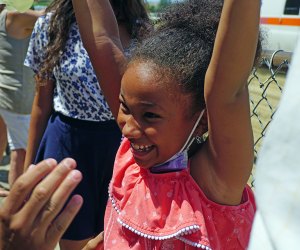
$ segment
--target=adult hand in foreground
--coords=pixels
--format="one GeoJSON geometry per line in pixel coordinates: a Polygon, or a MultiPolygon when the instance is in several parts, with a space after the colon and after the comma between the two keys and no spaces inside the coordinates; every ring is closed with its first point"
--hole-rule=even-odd
{"type": "Polygon", "coordinates": [[[31,165],[27,171],[16,180],[9,194],[5,199],[0,209],[0,249],[9,250],[29,249],[34,250],[53,250],[64,232],[72,220],[79,210],[83,202],[81,196],[75,194],[61,212],[61,210],[70,194],[82,179],[82,175],[78,170],[74,170],[76,163],[73,159],[67,158],[58,164],[54,159],[48,159],[43,161],[36,165],[31,165]]]}
{"type": "Polygon", "coordinates": [[[10,192],[2,187],[0,187],[0,197],[7,197],[9,193],[10,192]]]}
{"type": "Polygon", "coordinates": [[[104,232],[102,231],[101,233],[94,238],[90,240],[87,244],[82,250],[96,250],[94,249],[100,250],[104,250],[104,243],[103,245],[104,237],[104,232]]]}

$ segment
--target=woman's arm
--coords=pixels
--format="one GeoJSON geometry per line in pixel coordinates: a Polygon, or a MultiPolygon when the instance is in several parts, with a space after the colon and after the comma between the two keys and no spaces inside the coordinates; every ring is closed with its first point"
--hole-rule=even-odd
{"type": "Polygon", "coordinates": [[[29,165],[33,163],[39,146],[41,140],[47,125],[48,120],[51,114],[52,110],[53,95],[54,83],[48,80],[45,86],[40,86],[37,81],[38,88],[37,86],[37,91],[33,103],[29,131],[29,135],[24,166],[24,170],[26,171],[29,165]]]}
{"type": "Polygon", "coordinates": [[[217,202],[231,204],[239,204],[242,192],[251,172],[253,163],[253,137],[250,119],[249,99],[247,85],[247,80],[253,66],[257,46],[259,26],[260,6],[260,0],[224,0],[224,3],[211,61],[206,75],[205,84],[205,98],[207,106],[209,129],[209,140],[206,146],[206,157],[208,168],[204,170],[211,173],[211,177],[217,185],[213,187],[210,178],[203,180],[208,188],[209,196],[217,202]]]}
{"type": "Polygon", "coordinates": [[[12,37],[18,39],[22,39],[27,37],[30,36],[33,29],[35,23],[38,17],[44,14],[44,11],[39,11],[29,10],[23,13],[17,12],[12,11],[7,13],[6,26],[7,33],[12,37]]]}
{"type": "Polygon", "coordinates": [[[73,4],[83,43],[88,53],[94,68],[102,90],[114,116],[117,117],[119,106],[119,100],[120,84],[126,60],[123,54],[123,49],[121,43],[116,19],[115,18],[114,13],[108,0],[73,0],[73,4]]]}

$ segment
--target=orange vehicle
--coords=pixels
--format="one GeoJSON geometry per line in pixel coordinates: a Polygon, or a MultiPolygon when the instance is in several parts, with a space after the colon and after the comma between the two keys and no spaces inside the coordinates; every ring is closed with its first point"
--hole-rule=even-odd
{"type": "Polygon", "coordinates": [[[298,39],[300,35],[300,0],[262,0],[261,19],[261,27],[262,31],[266,34],[266,39],[264,43],[264,49],[273,50],[283,50],[288,52],[292,52],[295,48],[298,39]]]}

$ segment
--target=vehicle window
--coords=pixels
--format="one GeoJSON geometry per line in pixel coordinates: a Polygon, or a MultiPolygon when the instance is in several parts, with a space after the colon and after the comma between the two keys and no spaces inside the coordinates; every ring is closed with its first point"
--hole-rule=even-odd
{"type": "Polygon", "coordinates": [[[287,15],[299,15],[300,5],[300,0],[287,0],[285,5],[284,14],[287,15]]]}

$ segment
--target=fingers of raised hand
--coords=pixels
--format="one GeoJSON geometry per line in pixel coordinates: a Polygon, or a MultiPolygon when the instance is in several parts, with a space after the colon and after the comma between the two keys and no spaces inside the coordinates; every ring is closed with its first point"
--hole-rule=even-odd
{"type": "Polygon", "coordinates": [[[51,159],[48,159],[41,162],[32,168],[32,167],[25,173],[18,178],[15,182],[11,189],[10,193],[3,203],[0,214],[8,216],[17,212],[21,208],[23,204],[25,199],[29,196],[36,184],[41,181],[41,179],[45,177],[57,164],[55,160],[51,159]]]}
{"type": "Polygon", "coordinates": [[[93,250],[97,248],[98,250],[100,246],[101,243],[103,245],[104,236],[104,232],[101,232],[99,235],[89,241],[88,241],[87,245],[81,250],[93,250]]]}
{"type": "Polygon", "coordinates": [[[54,244],[59,241],[59,240],[67,228],[70,224],[82,205],[83,201],[81,196],[77,195],[74,195],[68,203],[67,205],[62,212],[52,223],[46,235],[45,241],[48,242],[53,242],[54,244]]]}
{"type": "MultiPolygon", "coordinates": [[[[56,161],[51,159],[42,162],[37,165],[34,170],[34,172],[32,168],[24,174],[17,179],[12,188],[8,197],[4,200],[2,205],[0,209],[0,226],[1,230],[0,234],[2,238],[0,244],[0,249],[26,249],[31,239],[30,230],[29,232],[24,230],[24,223],[26,223],[26,218],[19,218],[15,215],[23,209],[24,200],[29,196],[33,189],[35,185],[51,171],[56,165],[56,161]]],[[[29,249],[36,249],[32,245],[29,249]]]]}
{"type": "Polygon", "coordinates": [[[48,201],[44,207],[44,209],[41,214],[41,219],[39,219],[45,223],[45,228],[43,229],[47,230],[48,228],[47,224],[50,224],[57,215],[62,208],[71,193],[81,180],[82,176],[80,172],[76,170],[72,170],[67,176],[56,190],[52,196],[48,201]]]}
{"type": "MultiPolygon", "coordinates": [[[[65,159],[49,174],[36,186],[22,210],[18,212],[15,216],[20,223],[24,223],[24,228],[30,230],[37,222],[39,225],[39,227],[42,227],[51,221],[43,221],[40,219],[42,214],[46,211],[51,211],[53,217],[55,217],[59,211],[60,203],[64,201],[56,201],[52,199],[52,197],[59,186],[76,166],[75,160],[70,159],[65,159]],[[53,213],[56,212],[56,214],[53,213]]],[[[77,182],[73,182],[71,186],[74,188],[80,180],[78,178],[77,182]]],[[[80,177],[82,175],[79,173],[80,177]]]]}
{"type": "MultiPolygon", "coordinates": [[[[71,199],[68,206],[64,210],[64,212],[53,221],[61,209],[65,201],[71,192],[78,184],[82,177],[80,172],[74,169],[76,165],[75,161],[71,159],[66,159],[57,166],[56,160],[47,160],[42,162],[31,168],[16,181],[9,195],[0,210],[1,228],[2,231],[1,236],[6,235],[13,236],[14,240],[9,241],[7,236],[3,243],[16,246],[20,245],[23,247],[30,246],[30,249],[51,249],[52,245],[54,247],[58,240],[57,235],[61,236],[79,209],[82,203],[82,198],[77,196],[71,199]],[[48,228],[52,229],[54,237],[57,241],[53,242],[49,242],[45,241],[48,228]],[[25,198],[29,198],[27,202],[24,204],[25,198]]],[[[20,249],[18,248],[7,248],[10,249],[20,249]]]]}

